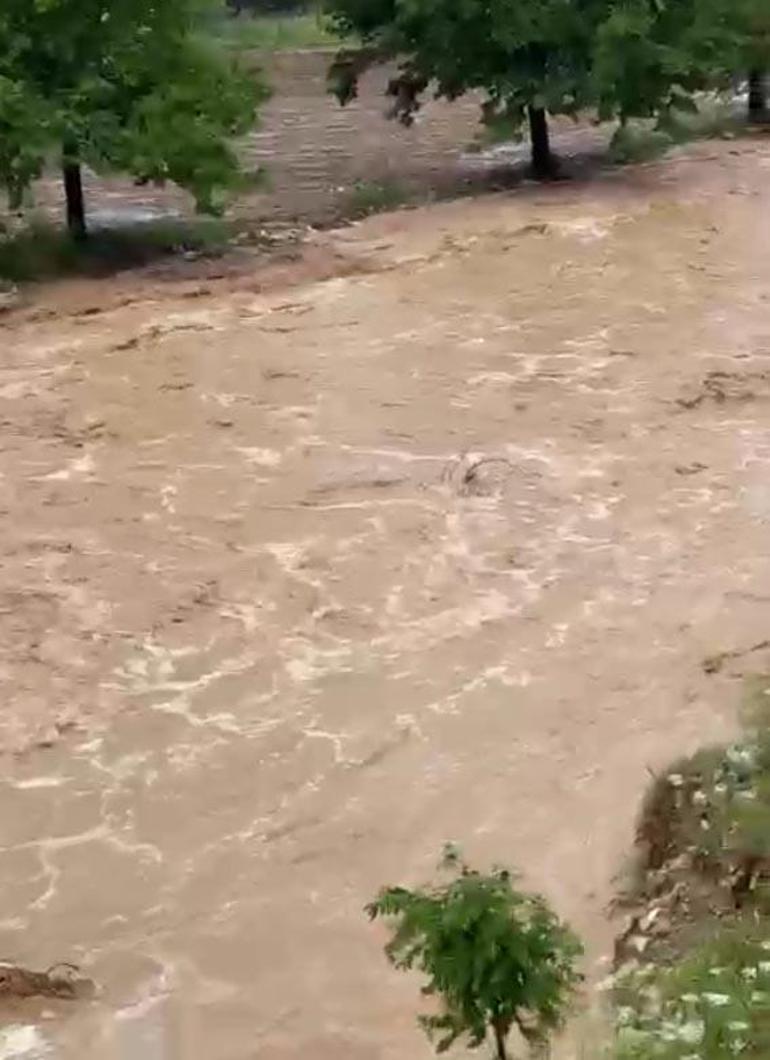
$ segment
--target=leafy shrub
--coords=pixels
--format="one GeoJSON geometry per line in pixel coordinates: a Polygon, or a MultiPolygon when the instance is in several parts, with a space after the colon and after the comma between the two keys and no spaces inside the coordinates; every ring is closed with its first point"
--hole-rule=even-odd
{"type": "Polygon", "coordinates": [[[617,1060],[725,1060],[733,1056],[758,1059],[770,1057],[770,939],[754,926],[747,932],[738,928],[728,928],[671,968],[658,969],[652,965],[629,972],[618,984],[616,996],[617,1060]]]}
{"type": "Polygon", "coordinates": [[[375,182],[362,180],[355,184],[349,198],[347,206],[348,212],[354,216],[363,216],[395,209],[404,204],[408,197],[406,191],[398,184],[394,182],[375,182]]]}
{"type": "Polygon", "coordinates": [[[473,1049],[493,1035],[499,1060],[506,1060],[508,1035],[515,1025],[529,1042],[541,1043],[560,1025],[581,977],[574,968],[582,949],[574,934],[555,916],[543,898],[515,890],[509,870],[497,868],[485,875],[469,868],[452,848],[447,848],[442,867],[454,873],[447,884],[411,890],[400,887],[388,887],[366,908],[370,918],[385,917],[395,921],[394,933],[385,951],[393,966],[403,969],[419,968],[429,979],[422,992],[441,1001],[440,1013],[420,1017],[420,1022],[431,1039],[436,1039],[437,1052],[445,1051],[462,1036],[473,1049]]]}
{"type": "MultiPolygon", "coordinates": [[[[631,956],[631,965],[623,964],[614,982],[616,1060],[726,1060],[730,1057],[770,1058],[770,862],[770,678],[756,678],[744,713],[745,735],[730,747],[706,749],[678,762],[652,785],[643,805],[637,840],[641,858],[633,890],[647,910],[631,918],[631,925],[621,941],[637,943],[635,952],[620,952],[620,958],[631,956]]],[[[707,660],[707,672],[716,672],[715,660],[707,660]]]]}

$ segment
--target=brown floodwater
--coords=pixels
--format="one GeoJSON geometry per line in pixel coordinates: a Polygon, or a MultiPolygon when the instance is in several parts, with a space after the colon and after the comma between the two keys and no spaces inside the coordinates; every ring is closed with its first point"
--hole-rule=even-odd
{"type": "Polygon", "coordinates": [[[291,267],[197,284],[142,275],[51,287],[2,320],[2,474],[0,882],[0,955],[36,968],[76,960],[100,987],[95,1001],[6,1005],[0,1056],[65,1060],[402,1060],[430,1055],[416,1022],[418,983],[389,970],[362,907],[381,884],[428,878],[446,840],[457,840],[473,862],[516,865],[585,936],[590,980],[603,975],[613,932],[605,910],[632,840],[634,815],[651,770],[733,729],[741,676],[759,661],[740,654],[719,676],[704,673],[702,659],[724,649],[745,650],[769,635],[770,559],[770,143],[704,144],[665,162],[599,180],[402,212],[318,237],[291,267]]]}

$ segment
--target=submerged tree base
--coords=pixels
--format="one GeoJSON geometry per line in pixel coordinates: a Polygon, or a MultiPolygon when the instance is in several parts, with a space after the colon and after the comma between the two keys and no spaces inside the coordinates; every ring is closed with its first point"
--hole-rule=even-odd
{"type": "Polygon", "coordinates": [[[531,168],[533,176],[537,179],[552,179],[557,175],[558,169],[556,161],[551,151],[547,113],[543,107],[529,106],[528,111],[528,119],[532,151],[531,168]]]}
{"type": "Polygon", "coordinates": [[[67,227],[70,234],[76,242],[83,242],[87,236],[86,218],[81,165],[65,152],[62,171],[65,194],[67,227]]]}
{"type": "Polygon", "coordinates": [[[765,123],[770,121],[770,111],[768,107],[768,78],[764,72],[755,70],[750,73],[748,87],[748,113],[749,121],[753,123],[765,123]]]}

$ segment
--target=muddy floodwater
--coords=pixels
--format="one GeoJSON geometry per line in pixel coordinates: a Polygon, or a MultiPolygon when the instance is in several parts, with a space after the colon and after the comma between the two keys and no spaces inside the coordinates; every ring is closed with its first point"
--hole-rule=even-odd
{"type": "Polygon", "coordinates": [[[1,320],[2,524],[0,579],[0,743],[0,954],[35,968],[75,960],[100,986],[94,1002],[28,1002],[3,1010],[0,1055],[71,1060],[409,1060],[430,1055],[415,1019],[418,983],[389,970],[362,907],[381,884],[428,878],[446,839],[458,841],[473,862],[516,865],[585,936],[589,979],[602,977],[613,931],[605,910],[632,839],[635,811],[650,774],[679,754],[732,732],[741,676],[757,664],[749,649],[770,634],[770,142],[704,144],[668,161],[596,180],[402,212],[313,238],[298,260],[204,282],[139,274],[42,290],[1,320]],[[736,651],[720,674],[705,673],[702,660],[721,651],[736,651]]]}

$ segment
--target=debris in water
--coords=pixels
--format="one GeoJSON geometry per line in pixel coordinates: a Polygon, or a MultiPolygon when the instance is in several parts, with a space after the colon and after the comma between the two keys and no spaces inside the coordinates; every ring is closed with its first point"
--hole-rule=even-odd
{"type": "Polygon", "coordinates": [[[42,997],[66,999],[75,999],[93,996],[95,985],[93,981],[82,975],[78,966],[67,963],[60,963],[53,965],[43,972],[33,971],[11,962],[0,961],[0,998],[21,998],[42,997]]]}
{"type": "Polygon", "coordinates": [[[703,660],[702,664],[702,668],[706,674],[715,674],[721,672],[725,664],[730,661],[738,660],[747,655],[757,652],[767,650],[770,646],[770,639],[765,639],[747,648],[738,649],[720,652],[703,660]]]}

